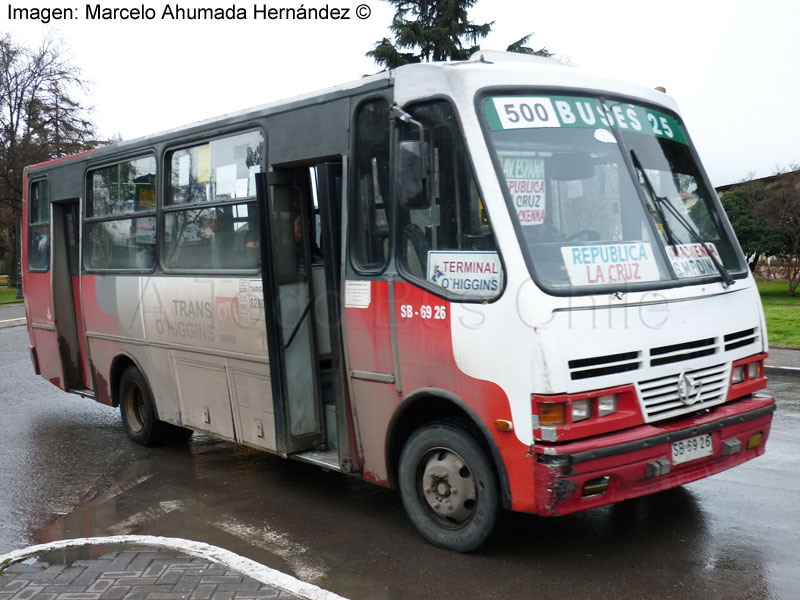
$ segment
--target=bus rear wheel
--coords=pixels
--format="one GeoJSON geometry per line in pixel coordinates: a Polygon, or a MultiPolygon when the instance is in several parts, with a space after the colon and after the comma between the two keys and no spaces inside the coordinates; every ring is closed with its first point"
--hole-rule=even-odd
{"type": "Polygon", "coordinates": [[[136,367],[130,366],[125,369],[120,380],[119,391],[119,406],[125,431],[129,438],[134,442],[141,445],[153,445],[164,442],[165,432],[164,424],[158,420],[151,394],[146,381],[140,372],[136,367]]]}
{"type": "Polygon", "coordinates": [[[500,508],[499,493],[492,467],[485,453],[474,439],[459,426],[442,422],[428,425],[411,434],[401,453],[398,474],[400,493],[406,511],[419,532],[432,544],[460,552],[470,552],[476,550],[488,539],[496,524],[500,508]]]}

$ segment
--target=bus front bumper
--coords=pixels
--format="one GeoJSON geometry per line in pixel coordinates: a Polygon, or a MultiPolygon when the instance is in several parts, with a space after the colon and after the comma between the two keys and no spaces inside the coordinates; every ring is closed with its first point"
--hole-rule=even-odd
{"type": "Polygon", "coordinates": [[[536,456],[535,476],[537,513],[546,516],[563,515],[673,488],[723,471],[763,454],[776,404],[772,397],[754,396],[714,407],[710,412],[666,423],[644,425],[624,431],[560,445],[537,444],[534,448],[536,456]],[[682,462],[673,458],[673,452],[682,452],[690,445],[709,455],[682,462]],[[707,448],[708,435],[711,441],[711,450],[707,448]]]}

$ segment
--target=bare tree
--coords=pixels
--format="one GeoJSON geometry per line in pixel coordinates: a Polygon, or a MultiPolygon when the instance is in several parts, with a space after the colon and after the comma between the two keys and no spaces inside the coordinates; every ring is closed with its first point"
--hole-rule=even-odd
{"type": "Polygon", "coordinates": [[[75,97],[87,89],[79,68],[66,59],[64,44],[48,35],[35,50],[15,43],[7,33],[0,38],[0,259],[4,251],[10,260],[10,280],[15,283],[18,245],[14,223],[20,215],[23,187],[23,171],[26,166],[90,149],[96,146],[94,126],[89,118],[89,109],[75,97]]]}

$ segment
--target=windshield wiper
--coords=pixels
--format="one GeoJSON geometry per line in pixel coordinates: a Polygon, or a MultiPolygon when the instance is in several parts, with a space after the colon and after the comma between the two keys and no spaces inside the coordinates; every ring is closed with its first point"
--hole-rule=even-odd
{"type": "Polygon", "coordinates": [[[736,282],[721,262],[696,230],[664,196],[658,196],[651,181],[638,157],[632,148],[630,152],[634,166],[639,172],[644,182],[648,193],[652,199],[661,219],[668,241],[674,248],[676,253],[678,245],[670,227],[666,220],[662,207],[666,207],[670,213],[702,247],[718,271],[723,281],[723,287],[728,288],[736,282]]]}

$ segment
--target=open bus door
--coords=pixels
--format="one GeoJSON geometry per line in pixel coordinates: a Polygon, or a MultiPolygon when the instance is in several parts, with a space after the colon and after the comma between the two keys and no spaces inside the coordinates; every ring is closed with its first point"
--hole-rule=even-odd
{"type": "Polygon", "coordinates": [[[309,212],[309,184],[301,175],[309,176],[307,170],[282,170],[257,174],[257,190],[261,215],[261,235],[262,273],[270,371],[275,409],[277,450],[285,455],[321,448],[325,443],[320,383],[313,315],[312,244],[308,235],[311,216],[309,212]]]}
{"type": "Polygon", "coordinates": [[[79,201],[75,199],[52,202],[52,246],[51,279],[54,321],[58,348],[61,365],[63,389],[74,391],[89,391],[91,384],[85,363],[86,355],[86,345],[83,336],[82,321],[80,309],[79,214],[79,201]]]}

